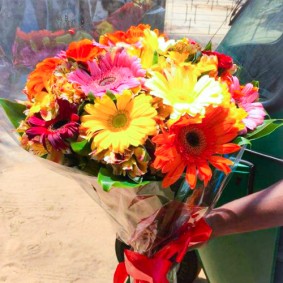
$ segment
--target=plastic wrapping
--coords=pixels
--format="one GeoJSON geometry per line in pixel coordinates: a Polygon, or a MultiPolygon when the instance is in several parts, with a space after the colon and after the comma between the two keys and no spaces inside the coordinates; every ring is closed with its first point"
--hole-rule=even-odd
{"type": "MultiPolygon", "coordinates": [[[[176,233],[184,223],[189,223],[194,224],[208,213],[215,205],[217,201],[228,182],[231,175],[226,175],[222,172],[215,170],[212,179],[208,185],[204,187],[201,183],[193,190],[190,189],[184,178],[181,178],[178,183],[173,187],[165,189],[161,187],[161,182],[154,182],[134,189],[112,188],[110,192],[105,192],[95,177],[89,177],[81,175],[77,176],[73,176],[90,196],[99,203],[110,216],[116,227],[117,235],[121,240],[132,247],[135,251],[150,256],[163,245],[176,237],[176,233]]],[[[236,168],[244,151],[244,147],[235,157],[230,157],[234,159],[234,168],[236,168]]]]}
{"type": "Polygon", "coordinates": [[[46,57],[55,56],[60,50],[65,50],[69,43],[73,41],[77,41],[83,38],[93,38],[98,39],[99,36],[107,32],[112,32],[116,30],[126,30],[132,25],[143,23],[149,24],[154,28],[158,28],[162,31],[164,27],[165,13],[165,1],[154,1],[150,0],[136,1],[115,1],[116,5],[111,6],[111,1],[91,0],[72,0],[68,1],[54,0],[24,0],[22,1],[13,0],[9,1],[2,1],[0,8],[0,31],[1,35],[0,44],[0,85],[1,97],[19,99],[24,97],[21,93],[25,83],[27,75],[35,66],[39,62],[46,57]]]}
{"type": "MultiPolygon", "coordinates": [[[[215,169],[212,179],[206,187],[200,182],[195,189],[191,190],[183,177],[175,184],[170,188],[162,188],[161,182],[154,182],[135,188],[126,189],[113,187],[110,191],[105,191],[99,183],[98,178],[87,174],[77,169],[68,167],[40,158],[34,157],[45,166],[54,171],[67,177],[74,179],[85,191],[91,198],[101,206],[111,219],[118,238],[138,252],[150,256],[166,243],[175,238],[176,238],[176,233],[185,223],[189,223],[193,225],[208,213],[215,205],[233,173],[227,175],[215,169]]],[[[232,173],[240,161],[244,148],[238,153],[230,157],[234,162],[232,173]]]]}

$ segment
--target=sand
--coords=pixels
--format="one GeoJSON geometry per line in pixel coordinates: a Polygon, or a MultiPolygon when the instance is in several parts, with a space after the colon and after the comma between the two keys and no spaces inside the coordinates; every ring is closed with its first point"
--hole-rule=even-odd
{"type": "MultiPolygon", "coordinates": [[[[15,283],[67,283],[71,282],[84,283],[111,283],[113,275],[117,262],[114,249],[115,237],[114,227],[103,210],[79,185],[76,181],[61,175],[47,168],[36,158],[19,147],[13,139],[0,127],[0,260],[0,282],[15,283]]],[[[200,279],[196,282],[207,282],[203,279],[200,279]]],[[[201,278],[205,278],[202,273],[201,278]]]]}
{"type": "Polygon", "coordinates": [[[96,282],[107,283],[112,281],[112,275],[117,263],[114,250],[115,232],[106,214],[79,186],[75,181],[45,168],[40,162],[17,146],[14,141],[6,136],[3,143],[3,135],[2,133],[0,148],[0,224],[1,228],[0,235],[0,282],[63,282],[96,282]]]}

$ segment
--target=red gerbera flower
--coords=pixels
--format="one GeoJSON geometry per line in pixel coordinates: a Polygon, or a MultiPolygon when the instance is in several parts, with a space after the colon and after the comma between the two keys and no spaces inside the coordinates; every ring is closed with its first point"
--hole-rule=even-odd
{"type": "Polygon", "coordinates": [[[201,53],[208,55],[213,55],[217,56],[218,62],[218,68],[222,69],[223,70],[228,70],[232,68],[233,66],[233,61],[232,57],[229,56],[222,53],[221,53],[214,51],[204,51],[201,53]]]}
{"type": "Polygon", "coordinates": [[[211,165],[227,174],[231,171],[230,166],[234,163],[220,155],[238,151],[241,147],[230,142],[238,135],[238,129],[234,124],[234,120],[228,116],[229,110],[222,107],[213,108],[209,107],[204,118],[200,118],[200,116],[192,117],[188,115],[183,116],[166,131],[153,138],[153,142],[157,144],[157,146],[155,154],[156,158],[152,166],[156,169],[161,169],[162,173],[166,174],[162,183],[163,187],[167,187],[176,182],[186,169],[186,180],[192,189],[196,186],[197,179],[203,180],[205,187],[212,176],[211,165]]]}
{"type": "Polygon", "coordinates": [[[31,140],[36,137],[40,137],[40,141],[47,150],[47,146],[46,142],[48,141],[54,149],[59,151],[67,149],[69,147],[68,142],[69,139],[73,139],[77,137],[79,130],[79,124],[78,122],[79,118],[76,113],[77,109],[76,105],[72,104],[65,100],[58,100],[59,108],[59,113],[57,117],[49,121],[46,121],[39,116],[33,116],[28,118],[27,122],[30,127],[26,132],[29,140],[31,140]]]}

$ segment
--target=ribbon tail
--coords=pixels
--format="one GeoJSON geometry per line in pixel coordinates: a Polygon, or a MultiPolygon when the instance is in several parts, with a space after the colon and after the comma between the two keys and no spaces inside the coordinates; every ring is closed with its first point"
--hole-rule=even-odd
{"type": "Polygon", "coordinates": [[[167,279],[167,274],[170,269],[173,263],[164,258],[148,258],[147,256],[136,253],[132,251],[126,250],[125,253],[125,263],[126,269],[129,275],[137,281],[134,282],[145,283],[169,283],[167,279]]]}
{"type": "Polygon", "coordinates": [[[179,264],[182,260],[188,249],[196,245],[206,242],[210,238],[212,231],[211,227],[206,223],[204,219],[200,219],[194,226],[187,226],[184,232],[176,239],[170,242],[158,251],[155,256],[172,260],[172,259],[179,264]]]}
{"type": "Polygon", "coordinates": [[[183,236],[185,236],[183,248],[181,248],[178,255],[176,259],[176,262],[181,262],[186,253],[188,249],[199,244],[203,244],[204,243],[210,239],[212,233],[212,229],[211,228],[202,217],[196,224],[196,226],[189,229],[187,233],[183,236]]]}
{"type": "Polygon", "coordinates": [[[113,283],[125,283],[126,280],[128,276],[128,274],[126,270],[126,267],[124,262],[120,263],[119,263],[116,269],[114,274],[113,283]]]}

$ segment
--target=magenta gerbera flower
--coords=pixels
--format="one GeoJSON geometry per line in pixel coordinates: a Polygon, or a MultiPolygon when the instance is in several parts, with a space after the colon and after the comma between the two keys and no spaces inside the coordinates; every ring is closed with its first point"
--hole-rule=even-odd
{"type": "Polygon", "coordinates": [[[249,129],[250,130],[254,130],[255,128],[263,123],[266,113],[262,104],[262,103],[258,102],[259,97],[258,88],[249,83],[244,86],[240,85],[238,78],[233,76],[232,78],[232,82],[230,86],[230,90],[234,99],[236,103],[246,111],[248,115],[243,121],[246,127],[245,132],[249,129]]]}
{"type": "Polygon", "coordinates": [[[47,140],[53,148],[59,151],[67,149],[69,147],[68,140],[76,138],[78,136],[79,128],[79,122],[78,124],[79,116],[75,113],[77,113],[77,109],[76,105],[72,104],[65,100],[58,100],[59,110],[57,117],[49,121],[45,121],[40,115],[35,115],[29,118],[28,118],[27,122],[30,127],[26,132],[29,140],[39,137],[42,144],[47,150],[47,140]]]}
{"type": "Polygon", "coordinates": [[[145,76],[146,72],[141,66],[140,58],[128,55],[125,50],[121,49],[114,53],[112,52],[108,52],[97,61],[88,62],[89,73],[80,69],[78,69],[70,74],[68,78],[72,83],[77,83],[85,94],[91,93],[95,96],[100,97],[104,95],[107,91],[111,91],[116,94],[121,92],[126,89],[132,89],[141,85],[145,76]]]}

